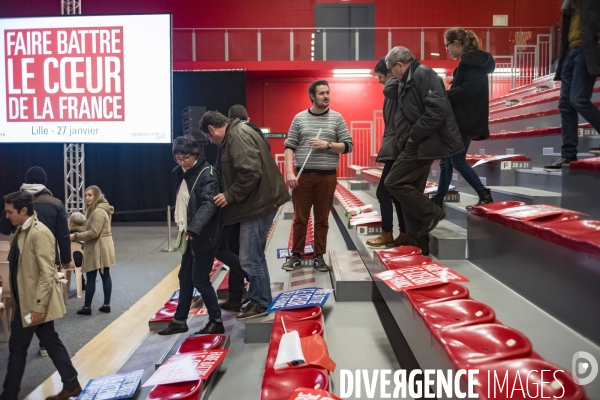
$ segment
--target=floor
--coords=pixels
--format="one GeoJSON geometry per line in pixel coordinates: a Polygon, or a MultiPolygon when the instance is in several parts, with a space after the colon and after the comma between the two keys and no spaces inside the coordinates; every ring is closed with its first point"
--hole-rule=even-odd
{"type": "MultiPolygon", "coordinates": [[[[133,304],[96,336],[88,338],[84,346],[76,350],[73,361],[79,372],[82,385],[90,378],[113,373],[119,368],[148,332],[146,321],[158,309],[177,287],[176,266],[179,260],[177,254],[161,253],[161,248],[166,246],[166,234],[156,227],[151,230],[147,226],[127,225],[114,227],[115,235],[123,238],[117,252],[117,259],[134,263],[140,267],[151,261],[155,264],[165,263],[163,280],[146,290],[146,294],[133,304]],[[146,237],[152,233],[153,241],[146,237]]],[[[340,369],[400,369],[372,302],[336,303],[333,294],[324,308],[325,324],[325,336],[331,356],[337,365],[337,371],[330,375],[333,393],[340,395],[340,369]]],[[[268,344],[244,344],[245,324],[230,318],[225,313],[225,318],[234,321],[230,334],[230,350],[220,372],[217,383],[210,397],[211,400],[221,400],[259,398],[268,344]]],[[[272,282],[284,282],[287,273],[281,269],[282,260],[277,258],[277,249],[287,247],[292,222],[281,212],[266,251],[267,259],[272,282]]],[[[33,400],[42,399],[60,389],[59,377],[55,373],[32,392],[27,398],[33,400]]],[[[347,246],[332,215],[328,239],[328,249],[345,250],[347,246]]],[[[121,282],[125,287],[139,284],[138,279],[144,282],[149,281],[141,269],[138,275],[129,277],[121,282]]],[[[314,286],[331,287],[330,274],[318,273],[314,286]]],[[[72,328],[71,324],[64,327],[60,333],[65,341],[72,328]]],[[[81,299],[75,299],[73,303],[81,302],[81,299]]]]}

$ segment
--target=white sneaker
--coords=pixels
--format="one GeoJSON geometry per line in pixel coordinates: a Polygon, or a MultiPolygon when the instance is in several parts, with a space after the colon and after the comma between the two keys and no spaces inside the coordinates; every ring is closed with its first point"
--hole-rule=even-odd
{"type": "Polygon", "coordinates": [[[47,357],[48,355],[47,350],[44,348],[40,346],[39,351],[39,355],[42,357],[47,357]]]}

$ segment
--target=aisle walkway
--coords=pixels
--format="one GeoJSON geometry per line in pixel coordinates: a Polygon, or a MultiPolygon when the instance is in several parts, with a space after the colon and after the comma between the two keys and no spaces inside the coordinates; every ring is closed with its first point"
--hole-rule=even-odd
{"type": "MultiPolygon", "coordinates": [[[[113,281],[112,312],[108,315],[97,311],[103,300],[101,280],[97,277],[97,288],[92,305],[93,313],[92,317],[77,315],[75,311],[83,306],[84,300],[73,297],[68,302],[66,315],[55,323],[57,330],[72,357],[76,357],[94,338],[131,308],[167,276],[172,276],[172,283],[165,282],[165,292],[172,291],[177,285],[176,273],[170,274],[180,262],[179,253],[164,253],[160,250],[167,245],[166,223],[114,223],[113,228],[117,265],[110,270],[113,281]]],[[[49,358],[38,356],[38,339],[34,338],[28,354],[27,364],[20,397],[22,399],[44,382],[56,369],[49,358]]],[[[6,373],[8,350],[7,342],[0,342],[0,385],[6,373]]],[[[42,392],[38,390],[27,398],[34,399],[46,398],[41,394],[53,394],[53,388],[42,392]]],[[[131,334],[131,327],[125,326],[117,336],[124,338],[131,334]]],[[[147,312],[155,313],[157,306],[150,305],[147,312]]],[[[166,296],[161,294],[158,298],[163,303],[166,296]]],[[[130,351],[123,351],[124,358],[130,351]]],[[[146,330],[148,325],[144,323],[146,330]]]]}

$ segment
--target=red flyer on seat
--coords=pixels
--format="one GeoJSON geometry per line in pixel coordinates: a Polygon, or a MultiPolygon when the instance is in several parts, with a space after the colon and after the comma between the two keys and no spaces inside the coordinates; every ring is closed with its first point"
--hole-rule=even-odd
{"type": "Polygon", "coordinates": [[[391,288],[395,291],[402,291],[431,286],[451,282],[469,282],[469,280],[452,270],[438,263],[429,263],[431,264],[418,265],[386,271],[375,274],[375,276],[382,280],[391,288]]]}
{"type": "Polygon", "coordinates": [[[554,215],[558,215],[565,212],[571,212],[573,211],[550,205],[522,205],[524,206],[513,207],[496,211],[489,212],[488,214],[494,213],[500,215],[525,221],[531,220],[554,215]]]}
{"type": "Polygon", "coordinates": [[[297,388],[288,400],[341,400],[340,398],[326,391],[317,389],[303,388],[297,388]]]}
{"type": "Polygon", "coordinates": [[[221,363],[228,351],[224,349],[217,350],[207,350],[173,355],[162,365],[158,369],[142,386],[146,387],[151,386],[183,382],[202,380],[206,380],[218,365],[221,363]]]}

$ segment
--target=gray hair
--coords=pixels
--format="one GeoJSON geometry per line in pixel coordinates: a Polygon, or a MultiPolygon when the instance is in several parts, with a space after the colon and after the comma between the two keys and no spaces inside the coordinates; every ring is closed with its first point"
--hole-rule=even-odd
{"type": "Polygon", "coordinates": [[[69,221],[75,226],[84,226],[86,223],[86,219],[85,215],[79,212],[73,212],[69,217],[69,221]]]}
{"type": "Polygon", "coordinates": [[[400,62],[404,64],[411,62],[413,60],[413,56],[411,52],[408,48],[401,46],[397,46],[392,48],[386,56],[385,61],[387,66],[391,67],[400,62]]]}

